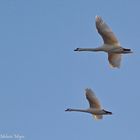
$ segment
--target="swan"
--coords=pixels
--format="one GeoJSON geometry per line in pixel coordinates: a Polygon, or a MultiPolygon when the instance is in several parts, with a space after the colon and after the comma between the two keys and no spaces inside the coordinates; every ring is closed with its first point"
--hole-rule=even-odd
{"type": "Polygon", "coordinates": [[[104,42],[104,44],[97,48],[77,48],[73,51],[93,51],[97,52],[98,51],[102,51],[108,53],[108,60],[110,64],[110,66],[116,68],[114,67],[120,68],[121,58],[122,54],[125,54],[132,53],[131,49],[128,49],[121,47],[121,45],[109,26],[106,24],[100,16],[96,16],[95,19],[96,23],[96,27],[98,32],[101,36],[104,42]]]}
{"type": "Polygon", "coordinates": [[[85,89],[86,93],[85,94],[87,99],[89,103],[89,106],[91,106],[87,109],[73,109],[69,108],[64,111],[68,111],[72,112],[70,111],[82,112],[89,113],[93,115],[95,119],[98,119],[96,120],[104,118],[103,117],[103,115],[111,115],[112,113],[112,112],[104,110],[105,109],[101,109],[101,106],[99,101],[95,95],[95,93],[89,88],[87,88],[85,89]]]}

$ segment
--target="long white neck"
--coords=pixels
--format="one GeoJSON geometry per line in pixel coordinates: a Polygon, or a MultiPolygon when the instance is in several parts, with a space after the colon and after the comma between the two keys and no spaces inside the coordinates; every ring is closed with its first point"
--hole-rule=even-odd
{"type": "Polygon", "coordinates": [[[64,111],[73,111],[78,112],[82,112],[91,113],[86,109],[68,109],[64,111]]]}
{"type": "Polygon", "coordinates": [[[74,51],[104,51],[104,48],[103,47],[100,47],[96,48],[78,48],[74,51]]]}

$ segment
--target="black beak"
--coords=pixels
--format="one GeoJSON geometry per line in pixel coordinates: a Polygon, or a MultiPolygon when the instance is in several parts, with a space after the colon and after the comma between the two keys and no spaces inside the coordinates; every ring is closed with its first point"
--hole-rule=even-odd
{"type": "Polygon", "coordinates": [[[69,108],[64,111],[71,111],[69,108]]]}
{"type": "Polygon", "coordinates": [[[78,51],[80,49],[78,48],[77,48],[73,51],[78,51]]]}

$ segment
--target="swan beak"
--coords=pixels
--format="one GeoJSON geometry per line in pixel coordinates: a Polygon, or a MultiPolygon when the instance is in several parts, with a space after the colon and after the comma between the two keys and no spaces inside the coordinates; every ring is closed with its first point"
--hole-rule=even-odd
{"type": "Polygon", "coordinates": [[[71,109],[67,108],[69,109],[64,110],[67,111],[71,111],[71,109]]]}
{"type": "Polygon", "coordinates": [[[79,48],[77,48],[73,51],[79,51],[79,48]]]}

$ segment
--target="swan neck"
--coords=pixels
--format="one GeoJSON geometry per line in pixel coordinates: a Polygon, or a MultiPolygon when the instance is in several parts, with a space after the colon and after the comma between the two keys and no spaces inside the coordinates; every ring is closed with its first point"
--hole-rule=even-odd
{"type": "Polygon", "coordinates": [[[102,47],[97,47],[99,48],[79,48],[79,51],[104,51],[102,47]]]}
{"type": "Polygon", "coordinates": [[[81,112],[85,112],[89,113],[89,111],[85,109],[72,109],[69,111],[81,112]]]}

